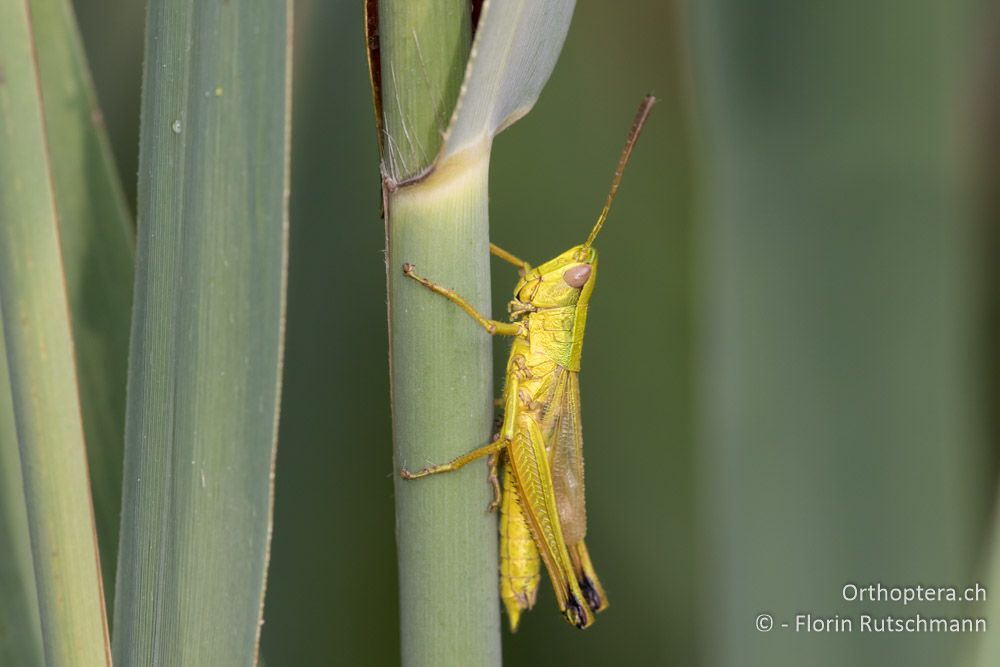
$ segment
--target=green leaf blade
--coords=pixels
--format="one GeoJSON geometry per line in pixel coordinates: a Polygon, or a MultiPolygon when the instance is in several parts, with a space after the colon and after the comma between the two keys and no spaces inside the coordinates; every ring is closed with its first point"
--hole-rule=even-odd
{"type": "Polygon", "coordinates": [[[38,604],[32,560],[27,515],[7,363],[2,331],[0,326],[0,664],[31,667],[44,665],[38,604]]]}
{"type": "Polygon", "coordinates": [[[444,146],[444,157],[448,158],[483,142],[489,142],[493,136],[529,112],[553,70],[567,35],[576,0],[499,2],[485,0],[463,85],[463,90],[451,119],[444,146]]]}
{"type": "Polygon", "coordinates": [[[249,664],[256,659],[270,532],[272,471],[277,421],[286,275],[290,6],[283,2],[220,3],[170,2],[152,2],[148,22],[140,155],[138,260],[129,370],[122,530],[115,615],[114,658],[128,664],[159,660],[167,664],[249,664]]]}
{"type": "Polygon", "coordinates": [[[12,398],[27,510],[46,664],[109,664],[110,658],[98,553],[90,494],[67,296],[31,25],[27,3],[0,4],[0,132],[5,150],[0,151],[0,300],[12,398]]]}
{"type": "Polygon", "coordinates": [[[395,181],[401,181],[418,176],[432,165],[438,154],[449,117],[459,95],[465,63],[468,56],[471,31],[468,2],[457,2],[453,0],[434,0],[417,3],[397,0],[380,0],[379,27],[382,49],[382,103],[385,117],[384,160],[386,173],[395,181]]]}
{"type": "Polygon", "coordinates": [[[66,0],[29,0],[36,49],[61,244],[70,307],[82,411],[106,599],[112,600],[119,531],[127,360],[134,254],[133,226],[108,143],[71,4],[66,0]]]}

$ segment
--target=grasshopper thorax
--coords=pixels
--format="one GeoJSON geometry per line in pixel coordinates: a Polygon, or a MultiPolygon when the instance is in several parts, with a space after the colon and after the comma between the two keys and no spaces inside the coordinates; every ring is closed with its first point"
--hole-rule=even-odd
{"type": "Polygon", "coordinates": [[[514,295],[517,301],[532,305],[534,309],[557,308],[587,303],[596,281],[597,261],[597,251],[592,246],[580,245],[567,250],[556,257],[526,272],[515,288],[514,295]]]}

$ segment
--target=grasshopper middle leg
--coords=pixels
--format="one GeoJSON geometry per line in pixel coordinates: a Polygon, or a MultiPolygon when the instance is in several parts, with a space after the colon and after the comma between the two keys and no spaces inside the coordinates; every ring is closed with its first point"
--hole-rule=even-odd
{"type": "Polygon", "coordinates": [[[405,468],[400,470],[400,476],[406,480],[416,479],[436,474],[455,471],[469,463],[485,456],[493,455],[498,453],[507,446],[506,440],[501,437],[464,455],[460,456],[445,464],[430,466],[416,472],[412,472],[405,468]]]}

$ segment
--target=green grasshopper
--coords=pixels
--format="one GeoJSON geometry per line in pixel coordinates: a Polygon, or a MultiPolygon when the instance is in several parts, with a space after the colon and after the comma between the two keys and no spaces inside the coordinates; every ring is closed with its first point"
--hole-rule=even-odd
{"type": "Polygon", "coordinates": [[[414,473],[402,468],[401,477],[409,480],[456,470],[471,462],[489,455],[489,479],[495,493],[490,512],[500,508],[501,597],[508,612],[512,631],[516,631],[521,612],[534,607],[540,579],[540,561],[546,565],[560,609],[569,623],[581,629],[588,627],[608,603],[585,546],[586,525],[579,384],[580,362],[589,303],[596,279],[598,256],[592,245],[607,217],[632,150],[656,99],[647,95],[635,116],[603,210],[585,242],[534,268],[526,262],[491,243],[491,253],[517,267],[521,276],[508,307],[510,322],[487,319],[453,291],[418,275],[413,264],[403,264],[403,274],[459,306],[489,333],[514,337],[506,370],[502,425],[493,441],[446,464],[431,466],[414,473]],[[503,467],[503,491],[497,473],[503,467]]]}

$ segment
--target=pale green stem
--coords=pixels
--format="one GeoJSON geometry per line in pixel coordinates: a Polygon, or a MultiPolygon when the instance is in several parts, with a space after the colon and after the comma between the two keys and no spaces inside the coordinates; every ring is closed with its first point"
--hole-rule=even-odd
{"type": "MultiPolygon", "coordinates": [[[[426,277],[455,289],[484,314],[489,314],[490,292],[488,236],[488,148],[436,168],[429,178],[397,187],[398,181],[424,172],[438,153],[441,136],[457,97],[469,50],[469,3],[453,0],[413,3],[385,0],[380,3],[382,101],[385,113],[384,170],[390,178],[385,185],[391,369],[395,466],[419,467],[452,459],[487,442],[490,435],[492,390],[490,336],[462,311],[402,275],[401,264],[413,262],[426,277]]],[[[458,472],[418,481],[396,481],[402,656],[405,665],[498,665],[500,652],[496,519],[485,511],[490,499],[485,462],[477,462],[458,472]]]]}

